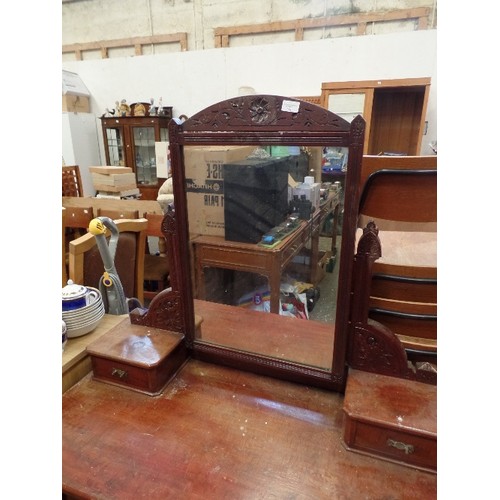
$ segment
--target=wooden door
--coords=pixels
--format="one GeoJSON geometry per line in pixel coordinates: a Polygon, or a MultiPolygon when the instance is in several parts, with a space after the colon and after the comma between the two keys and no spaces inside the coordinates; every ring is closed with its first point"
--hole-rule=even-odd
{"type": "Polygon", "coordinates": [[[349,121],[358,113],[366,120],[366,132],[363,153],[374,155],[384,152],[399,153],[407,155],[420,155],[421,143],[425,128],[425,118],[430,87],[431,78],[413,78],[407,79],[335,82],[326,82],[322,83],[321,105],[326,108],[349,121]]]}

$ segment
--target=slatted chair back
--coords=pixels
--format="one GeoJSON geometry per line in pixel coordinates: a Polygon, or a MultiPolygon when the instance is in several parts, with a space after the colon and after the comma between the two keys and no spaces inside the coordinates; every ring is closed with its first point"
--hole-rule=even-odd
{"type": "Polygon", "coordinates": [[[78,165],[72,166],[62,166],[62,196],[73,197],[84,197],[82,182],[81,178],[80,169],[78,165]]]}

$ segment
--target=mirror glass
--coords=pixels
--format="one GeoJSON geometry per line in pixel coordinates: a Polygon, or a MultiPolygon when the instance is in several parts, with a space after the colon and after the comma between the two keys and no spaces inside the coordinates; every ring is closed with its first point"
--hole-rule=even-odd
{"type": "Polygon", "coordinates": [[[247,144],[239,146],[185,146],[184,151],[185,184],[190,240],[192,249],[191,270],[195,313],[204,318],[199,341],[328,370],[332,365],[343,210],[343,191],[341,182],[321,182],[323,169],[345,171],[347,164],[347,148],[247,144]],[[216,322],[222,306],[234,308],[231,312],[242,327],[238,330],[207,324],[212,316],[216,322]],[[268,313],[286,318],[284,323],[268,323],[272,330],[245,328],[245,325],[260,323],[268,313]]]}
{"type": "Polygon", "coordinates": [[[198,358],[329,388],[342,389],[345,382],[347,339],[359,176],[365,127],[364,120],[359,116],[351,122],[313,103],[276,95],[239,96],[210,106],[183,122],[172,120],[169,125],[170,152],[175,202],[176,250],[173,255],[177,271],[173,288],[178,291],[182,304],[187,344],[198,358]]]}

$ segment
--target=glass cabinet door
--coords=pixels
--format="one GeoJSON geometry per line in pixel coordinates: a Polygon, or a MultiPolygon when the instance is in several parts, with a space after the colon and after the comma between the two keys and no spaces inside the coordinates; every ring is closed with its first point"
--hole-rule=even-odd
{"type": "Polygon", "coordinates": [[[362,116],[364,115],[365,99],[365,92],[361,93],[333,93],[328,96],[328,110],[329,110],[340,116],[349,122],[351,122],[358,114],[362,116]]]}
{"type": "Polygon", "coordinates": [[[133,148],[135,156],[136,176],[138,185],[157,185],[157,179],[155,145],[155,132],[153,127],[133,127],[133,148]]]}
{"type": "Polygon", "coordinates": [[[115,166],[125,166],[124,149],[124,143],[123,132],[121,127],[114,128],[105,128],[106,135],[108,148],[109,158],[110,165],[115,166]]]}
{"type": "Polygon", "coordinates": [[[365,135],[364,154],[368,154],[368,148],[370,133],[371,113],[373,104],[374,92],[374,88],[354,88],[352,89],[337,89],[323,90],[323,96],[324,102],[328,110],[343,118],[350,123],[357,115],[361,115],[366,121],[365,135]]]}

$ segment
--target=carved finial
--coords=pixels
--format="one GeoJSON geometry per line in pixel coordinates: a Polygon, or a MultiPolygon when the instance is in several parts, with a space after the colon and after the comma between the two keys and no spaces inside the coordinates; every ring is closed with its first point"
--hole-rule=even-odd
{"type": "Polygon", "coordinates": [[[371,231],[375,232],[376,235],[378,235],[379,231],[374,221],[370,221],[366,224],[368,225],[364,228],[363,229],[363,234],[365,234],[367,232],[371,231]]]}
{"type": "Polygon", "coordinates": [[[363,254],[370,255],[372,258],[377,259],[381,257],[381,245],[380,240],[378,236],[379,231],[376,225],[373,221],[370,221],[363,230],[363,234],[358,243],[357,254],[363,254]]]}
{"type": "Polygon", "coordinates": [[[353,145],[361,145],[362,142],[361,139],[364,135],[365,127],[365,121],[360,114],[352,120],[351,125],[351,134],[353,145]]]}

